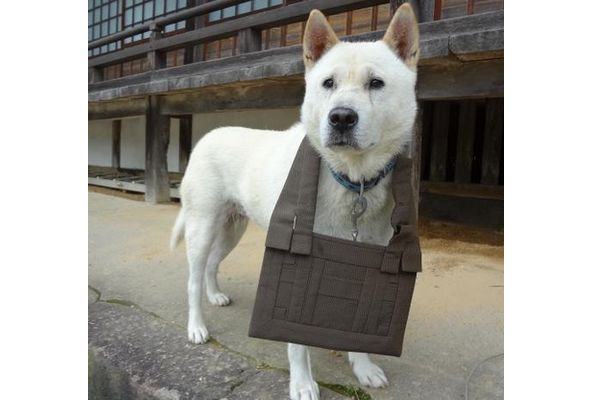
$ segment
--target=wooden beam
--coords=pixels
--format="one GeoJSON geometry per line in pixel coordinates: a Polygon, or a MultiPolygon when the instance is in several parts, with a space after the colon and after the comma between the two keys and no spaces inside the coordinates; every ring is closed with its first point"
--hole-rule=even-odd
{"type": "Polygon", "coordinates": [[[187,167],[191,153],[192,147],[192,115],[187,115],[179,117],[179,172],[184,173],[187,167]]]}
{"type": "Polygon", "coordinates": [[[262,35],[260,30],[251,28],[246,28],[238,32],[237,39],[237,54],[241,54],[259,51],[261,50],[262,40],[262,35]]]}
{"type": "Polygon", "coordinates": [[[458,130],[456,154],[456,164],[454,178],[455,183],[470,183],[471,181],[474,152],[475,129],[476,117],[476,105],[474,101],[464,101],[460,103],[459,111],[458,130]]]}
{"type": "Polygon", "coordinates": [[[121,120],[112,120],[112,161],[111,166],[114,168],[120,168],[120,161],[121,139],[121,120]]]}
{"type": "Polygon", "coordinates": [[[123,100],[124,99],[107,102],[92,102],[88,103],[88,120],[109,119],[122,118],[132,116],[140,116],[145,114],[146,106],[146,100],[143,98],[131,98],[123,100]]]}
{"type": "Polygon", "coordinates": [[[448,148],[448,133],[450,110],[450,103],[443,101],[434,104],[432,126],[431,145],[430,180],[435,181],[444,181],[446,177],[447,152],[448,148]]]}
{"type": "Polygon", "coordinates": [[[494,97],[500,97],[504,95],[504,67],[503,59],[444,65],[419,67],[417,89],[417,95],[420,100],[443,100],[494,97]]]}
{"type": "Polygon", "coordinates": [[[496,99],[488,99],[486,102],[486,116],[483,142],[482,163],[482,169],[481,184],[499,184],[501,158],[502,154],[503,128],[503,98],[496,99]]]}
{"type": "Polygon", "coordinates": [[[207,87],[197,91],[180,93],[167,95],[162,97],[161,112],[170,115],[179,115],[237,109],[256,109],[293,107],[301,105],[304,95],[304,80],[299,76],[293,79],[281,80],[271,80],[266,82],[247,84],[231,84],[219,86],[207,87]]]}
{"type": "Polygon", "coordinates": [[[145,186],[146,184],[145,197],[146,201],[152,203],[168,202],[170,199],[170,194],[169,177],[167,169],[167,151],[169,142],[170,130],[170,120],[169,116],[161,115],[160,111],[159,98],[156,96],[149,96],[147,100],[146,118],[145,147],[145,186]]]}

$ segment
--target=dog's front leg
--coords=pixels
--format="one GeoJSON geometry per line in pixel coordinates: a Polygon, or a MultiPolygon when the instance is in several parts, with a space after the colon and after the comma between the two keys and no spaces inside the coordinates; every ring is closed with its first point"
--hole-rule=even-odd
{"type": "Polygon", "coordinates": [[[349,361],[354,373],[361,385],[376,388],[384,387],[388,385],[387,379],[382,369],[371,361],[368,355],[369,354],[349,352],[348,355],[349,361]]]}
{"type": "Polygon", "coordinates": [[[293,400],[319,400],[319,389],[317,384],[313,379],[311,369],[309,350],[306,346],[289,343],[288,346],[288,356],[290,368],[290,398],[293,400]]]}

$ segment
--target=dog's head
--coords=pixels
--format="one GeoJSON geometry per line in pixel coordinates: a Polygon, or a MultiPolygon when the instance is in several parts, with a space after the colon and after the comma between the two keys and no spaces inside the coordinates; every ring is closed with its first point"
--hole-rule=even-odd
{"type": "Polygon", "coordinates": [[[374,42],[340,42],[323,14],[316,10],[312,11],[307,22],[303,42],[303,53],[306,70],[306,92],[302,110],[302,121],[313,144],[321,154],[334,168],[349,173],[350,178],[357,178],[352,170],[357,169],[362,174],[374,173],[409,140],[417,109],[415,90],[417,64],[419,56],[419,40],[418,25],[411,7],[406,2],[396,11],[382,40],[374,42]]]}

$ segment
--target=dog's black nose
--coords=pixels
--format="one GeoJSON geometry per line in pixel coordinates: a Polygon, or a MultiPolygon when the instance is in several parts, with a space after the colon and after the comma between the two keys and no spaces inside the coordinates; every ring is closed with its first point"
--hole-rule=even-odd
{"type": "Polygon", "coordinates": [[[338,107],[331,110],[329,114],[329,124],[335,129],[340,132],[344,132],[353,127],[357,124],[358,120],[358,114],[353,110],[349,108],[343,107],[338,107]]]}

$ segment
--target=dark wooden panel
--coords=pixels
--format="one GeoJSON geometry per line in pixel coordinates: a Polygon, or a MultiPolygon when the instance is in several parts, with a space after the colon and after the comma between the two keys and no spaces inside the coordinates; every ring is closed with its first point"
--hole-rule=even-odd
{"type": "Polygon", "coordinates": [[[238,54],[260,51],[262,39],[260,30],[249,28],[242,30],[238,32],[237,43],[237,50],[238,54]]]}
{"type": "Polygon", "coordinates": [[[179,171],[184,173],[189,161],[190,156],[192,148],[192,115],[186,115],[179,118],[179,171]]]}
{"type": "Polygon", "coordinates": [[[111,166],[114,168],[120,168],[121,136],[121,120],[113,120],[112,123],[112,161],[111,166]]]}
{"type": "Polygon", "coordinates": [[[443,102],[434,103],[432,124],[431,145],[430,178],[433,181],[444,181],[446,178],[446,167],[448,147],[448,133],[450,110],[450,103],[443,101],[443,102]]]}
{"type": "Polygon", "coordinates": [[[499,182],[502,152],[503,130],[503,98],[487,99],[485,127],[483,140],[482,167],[481,184],[498,184],[499,182]]]}
{"type": "Polygon", "coordinates": [[[456,163],[454,181],[458,183],[471,183],[474,150],[476,111],[476,104],[472,101],[464,101],[460,103],[456,152],[456,163]]]}
{"type": "Polygon", "coordinates": [[[145,184],[146,188],[145,197],[146,201],[153,203],[168,202],[170,199],[169,175],[167,169],[167,151],[169,142],[170,120],[169,116],[161,115],[160,111],[159,98],[156,96],[149,96],[147,100],[145,143],[145,184]]]}
{"type": "Polygon", "coordinates": [[[497,230],[503,229],[504,211],[504,201],[496,199],[487,199],[444,195],[433,193],[421,192],[420,213],[423,218],[468,225],[497,230]]]}

